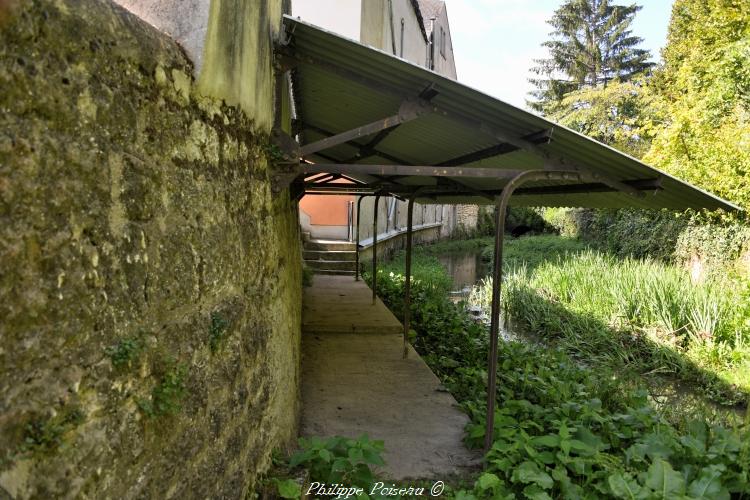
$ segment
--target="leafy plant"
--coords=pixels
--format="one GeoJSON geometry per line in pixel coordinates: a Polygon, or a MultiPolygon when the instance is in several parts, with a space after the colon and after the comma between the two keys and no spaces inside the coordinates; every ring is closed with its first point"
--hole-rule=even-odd
{"type": "Polygon", "coordinates": [[[140,340],[134,337],[130,337],[119,340],[115,345],[106,348],[105,352],[110,358],[112,365],[116,368],[121,368],[132,365],[138,358],[142,348],[142,345],[140,340]]]}
{"type": "Polygon", "coordinates": [[[337,436],[326,439],[312,437],[308,439],[300,438],[299,444],[301,449],[291,457],[289,463],[290,467],[302,466],[308,469],[310,473],[310,480],[332,485],[336,483],[364,488],[368,488],[372,485],[374,478],[370,466],[385,465],[381,456],[384,446],[382,441],[370,440],[365,434],[356,439],[337,436]]]}
{"type": "Polygon", "coordinates": [[[69,431],[81,424],[85,420],[85,415],[79,407],[66,407],[55,415],[48,418],[36,419],[28,423],[25,428],[24,442],[21,448],[21,452],[50,452],[58,448],[63,442],[64,435],[69,431]]]}
{"type": "Polygon", "coordinates": [[[275,478],[274,483],[276,484],[277,490],[279,497],[287,499],[298,499],[302,497],[302,492],[301,487],[298,482],[292,479],[279,479],[275,478]]]}
{"type": "MultiPolygon", "coordinates": [[[[611,327],[597,318],[598,312],[611,311],[612,304],[621,304],[627,323],[641,321],[640,298],[627,300],[629,289],[644,295],[663,273],[668,281],[644,317],[673,314],[670,304],[678,302],[684,289],[671,289],[670,271],[649,262],[642,268],[633,261],[620,270],[618,261],[585,252],[538,264],[535,268],[546,275],[545,284],[558,284],[539,293],[528,289],[529,269],[509,278],[508,300],[518,300],[514,313],[529,308],[525,317],[531,331],[539,331],[548,337],[538,344],[500,342],[494,443],[485,457],[485,470],[470,490],[456,491],[456,498],[702,498],[738,496],[750,490],[750,427],[738,423],[735,429],[701,419],[690,421],[680,418],[669,419],[654,405],[637,377],[631,377],[622,360],[661,355],[658,350],[642,353],[643,343],[620,344],[626,337],[612,336],[611,327]],[[610,295],[603,285],[611,280],[613,271],[622,273],[624,288],[610,295]],[[571,311],[568,303],[598,307],[592,312],[571,311]],[[570,335],[559,333],[567,327],[570,335]]],[[[462,306],[449,302],[444,291],[429,284],[443,268],[428,269],[426,280],[421,274],[431,260],[415,266],[411,323],[418,335],[414,346],[471,417],[466,436],[467,443],[476,447],[484,442],[488,336],[485,326],[473,322],[462,306]]],[[[399,315],[403,304],[403,278],[397,273],[399,261],[388,264],[390,272],[378,272],[380,297],[399,315]]],[[[679,356],[662,358],[681,363],[679,356]]]]}
{"type": "Polygon", "coordinates": [[[219,312],[213,311],[210,316],[209,341],[209,346],[212,352],[216,352],[218,349],[222,340],[225,336],[227,332],[229,324],[219,312]]]}
{"type": "Polygon", "coordinates": [[[138,400],[138,404],[143,413],[150,417],[154,417],[170,415],[174,415],[181,410],[181,402],[186,394],[185,379],[187,375],[187,366],[183,364],[179,364],[173,360],[166,360],[162,369],[162,373],[156,386],[152,389],[151,398],[138,400]]]}

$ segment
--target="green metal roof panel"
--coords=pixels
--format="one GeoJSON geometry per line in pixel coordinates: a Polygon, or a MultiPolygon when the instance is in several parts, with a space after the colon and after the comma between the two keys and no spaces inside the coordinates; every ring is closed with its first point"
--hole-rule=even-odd
{"type": "MultiPolygon", "coordinates": [[[[518,192],[512,199],[512,205],[541,206],[574,206],[598,208],[640,207],[645,208],[739,210],[736,206],[671,176],[597,141],[414,64],[285,15],[284,20],[288,42],[281,52],[295,59],[294,78],[294,95],[298,117],[303,124],[302,144],[309,144],[332,134],[337,134],[397,114],[403,99],[415,99],[430,85],[438,92],[430,101],[439,111],[399,125],[376,146],[377,153],[357,161],[355,157],[359,147],[367,144],[374,136],[360,137],[353,143],[337,145],[314,157],[322,162],[376,164],[434,165],[495,146],[500,142],[496,134],[518,139],[543,131],[551,132],[551,141],[538,146],[542,152],[563,162],[622,182],[657,178],[661,181],[660,190],[647,192],[640,198],[621,192],[604,192],[549,194],[525,194],[518,192]],[[474,123],[478,127],[467,127],[466,122],[474,123]]],[[[518,170],[544,169],[546,160],[535,151],[518,150],[460,166],[467,176],[473,167],[518,170]]],[[[500,190],[507,180],[464,177],[454,179],[476,190],[500,190]]],[[[450,203],[487,203],[480,195],[464,193],[460,195],[441,195],[428,201],[450,203]]],[[[403,185],[435,185],[435,179],[411,176],[400,178],[403,185]]],[[[524,188],[556,184],[538,182],[525,184],[524,188]]]]}

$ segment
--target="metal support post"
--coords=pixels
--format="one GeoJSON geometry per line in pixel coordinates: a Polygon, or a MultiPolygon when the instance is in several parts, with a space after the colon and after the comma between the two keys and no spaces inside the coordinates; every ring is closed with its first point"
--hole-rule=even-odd
{"type": "Polygon", "coordinates": [[[405,279],[404,314],[404,324],[403,322],[404,332],[403,359],[406,359],[408,355],[408,338],[410,330],[410,312],[411,297],[410,293],[411,283],[412,240],[413,232],[413,211],[415,195],[411,195],[408,200],[407,227],[406,246],[405,269],[405,279]]]}
{"type": "Polygon", "coordinates": [[[494,414],[496,399],[496,387],[499,329],[501,302],[503,252],[503,245],[506,213],[510,198],[514,191],[525,182],[555,179],[566,179],[570,176],[576,177],[577,172],[555,171],[526,171],[517,175],[506,184],[501,193],[495,200],[496,204],[495,222],[496,228],[494,252],[490,336],[490,349],[488,355],[488,371],[486,421],[484,449],[485,454],[489,451],[493,443],[494,431],[494,414]]]}
{"type": "Polygon", "coordinates": [[[377,278],[377,244],[378,222],[378,207],[380,196],[379,194],[375,196],[374,208],[373,227],[372,261],[372,304],[376,304],[377,278]]]}

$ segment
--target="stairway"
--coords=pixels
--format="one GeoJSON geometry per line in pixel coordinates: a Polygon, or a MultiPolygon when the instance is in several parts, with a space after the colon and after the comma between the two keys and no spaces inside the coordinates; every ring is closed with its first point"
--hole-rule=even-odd
{"type": "Polygon", "coordinates": [[[303,259],[306,266],[316,274],[335,275],[354,275],[355,271],[356,259],[355,243],[337,240],[309,240],[304,243],[303,252],[303,259]]]}

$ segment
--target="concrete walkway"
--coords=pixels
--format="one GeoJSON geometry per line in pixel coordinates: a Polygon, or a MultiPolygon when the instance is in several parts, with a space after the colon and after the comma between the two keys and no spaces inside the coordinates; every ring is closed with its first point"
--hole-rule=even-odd
{"type": "Polygon", "coordinates": [[[339,435],[356,437],[366,432],[371,438],[384,440],[386,466],[382,472],[388,479],[423,478],[444,478],[449,474],[461,473],[476,463],[480,455],[467,451],[462,441],[468,417],[458,409],[454,398],[443,389],[438,379],[410,346],[407,360],[402,358],[403,342],[400,323],[380,301],[373,306],[371,302],[371,290],[362,282],[356,282],[350,277],[316,275],[312,286],[306,290],[303,303],[302,436],[328,436],[339,435]]]}

